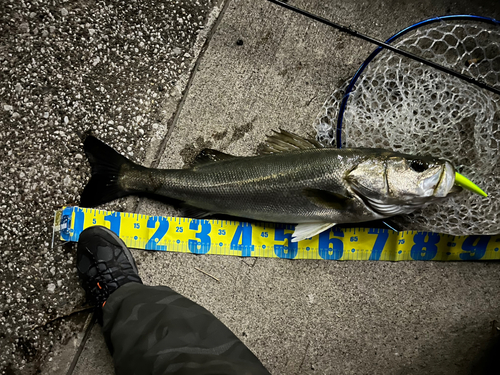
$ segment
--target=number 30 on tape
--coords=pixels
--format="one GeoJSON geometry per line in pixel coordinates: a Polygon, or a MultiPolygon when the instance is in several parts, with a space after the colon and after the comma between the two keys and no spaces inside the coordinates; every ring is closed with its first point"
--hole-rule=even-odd
{"type": "Polygon", "coordinates": [[[290,259],[363,260],[382,260],[389,261],[412,260],[438,260],[442,261],[473,260],[500,260],[500,236],[452,236],[438,233],[409,231],[397,232],[386,229],[360,228],[333,228],[309,239],[295,243],[291,242],[294,225],[263,223],[259,224],[221,220],[202,220],[174,217],[150,216],[138,214],[107,211],[75,207],[67,207],[55,213],[55,229],[60,231],[60,238],[64,241],[78,241],[79,235],[85,228],[95,225],[102,225],[109,228],[122,238],[128,247],[147,250],[183,252],[197,254],[212,254],[251,257],[268,257],[290,259]]]}

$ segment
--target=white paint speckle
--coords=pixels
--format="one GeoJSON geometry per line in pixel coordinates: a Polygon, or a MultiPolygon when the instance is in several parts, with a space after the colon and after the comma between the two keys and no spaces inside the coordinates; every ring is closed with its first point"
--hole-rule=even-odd
{"type": "Polygon", "coordinates": [[[313,304],[314,303],[315,295],[313,294],[309,294],[307,295],[308,301],[309,304],[313,304]]]}

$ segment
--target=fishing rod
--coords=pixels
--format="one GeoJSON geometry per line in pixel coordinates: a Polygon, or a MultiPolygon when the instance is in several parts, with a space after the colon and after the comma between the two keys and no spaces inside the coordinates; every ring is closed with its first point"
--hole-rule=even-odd
{"type": "Polygon", "coordinates": [[[364,40],[401,55],[429,66],[479,87],[485,89],[498,95],[500,95],[500,90],[488,85],[485,83],[457,72],[453,70],[406,51],[397,48],[389,44],[358,32],[348,27],[343,26],[294,6],[288,4],[279,0],[267,0],[270,2],[297,13],[319,22],[335,28],[357,38],[364,40]]]}

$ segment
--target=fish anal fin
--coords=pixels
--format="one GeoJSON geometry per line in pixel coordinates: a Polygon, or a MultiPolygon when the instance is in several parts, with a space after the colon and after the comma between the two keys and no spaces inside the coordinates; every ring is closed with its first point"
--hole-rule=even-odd
{"type": "Polygon", "coordinates": [[[235,156],[228,154],[212,149],[207,149],[202,150],[195,158],[194,162],[192,163],[194,167],[195,166],[203,165],[208,163],[221,161],[236,158],[235,156]]]}
{"type": "Polygon", "coordinates": [[[320,207],[328,208],[330,209],[345,210],[349,208],[353,201],[352,200],[353,198],[343,195],[324,190],[318,189],[304,189],[303,193],[312,203],[320,207]]]}
{"type": "Polygon", "coordinates": [[[264,146],[260,151],[261,154],[272,154],[276,153],[293,151],[309,149],[322,148],[324,147],[319,141],[306,139],[296,134],[280,129],[279,133],[273,130],[274,134],[268,136],[265,142],[264,146]]]}
{"type": "Polygon", "coordinates": [[[299,223],[295,228],[295,230],[292,236],[292,242],[298,242],[310,237],[312,237],[334,226],[336,223],[313,222],[311,223],[299,223]]]}

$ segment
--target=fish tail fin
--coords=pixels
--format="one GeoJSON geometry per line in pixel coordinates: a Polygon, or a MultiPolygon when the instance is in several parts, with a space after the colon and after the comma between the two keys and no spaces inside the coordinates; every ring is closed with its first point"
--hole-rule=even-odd
{"type": "Polygon", "coordinates": [[[85,187],[81,195],[80,203],[82,207],[93,207],[128,195],[132,193],[121,186],[119,180],[124,165],[140,167],[117,152],[112,148],[92,135],[85,137],[84,146],[84,150],[91,166],[91,178],[85,187]]]}

